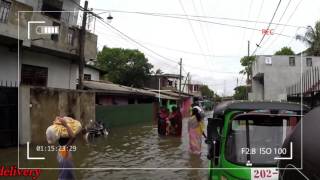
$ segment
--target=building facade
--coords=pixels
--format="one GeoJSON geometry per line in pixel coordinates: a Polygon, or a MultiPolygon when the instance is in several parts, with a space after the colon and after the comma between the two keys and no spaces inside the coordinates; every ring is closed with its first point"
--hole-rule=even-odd
{"type": "MultiPolygon", "coordinates": [[[[76,89],[78,75],[79,53],[79,38],[80,30],[78,22],[80,21],[79,17],[81,12],[79,8],[80,0],[0,0],[0,97],[10,97],[11,101],[7,98],[0,98],[0,114],[3,123],[0,144],[12,145],[17,144],[18,126],[18,122],[20,127],[19,140],[20,145],[32,140],[32,133],[32,129],[36,119],[47,119],[39,116],[38,112],[45,113],[55,116],[60,113],[64,114],[68,111],[79,112],[78,116],[86,114],[69,108],[76,108],[74,101],[66,103],[66,101],[72,100],[65,95],[69,93],[78,95],[69,95],[76,98],[80,106],[86,106],[83,108],[94,108],[94,95],[92,95],[93,105],[83,103],[78,99],[90,92],[68,91],[76,89]],[[38,88],[42,89],[51,95],[44,94],[41,98],[45,98],[52,99],[48,103],[44,103],[48,111],[44,110],[35,110],[41,103],[37,98],[33,101],[38,91],[33,90],[38,88]],[[65,100],[60,104],[54,100],[65,100]],[[67,105],[63,111],[62,105],[67,105]],[[3,138],[11,141],[4,142],[3,138]],[[61,95],[55,97],[59,92],[61,95]],[[50,109],[50,102],[53,106],[50,109]]],[[[86,62],[96,59],[97,51],[97,36],[86,30],[85,35],[84,55],[86,62]]],[[[84,71],[85,77],[91,80],[99,80],[100,77],[99,70],[91,67],[85,67],[84,71]]],[[[81,118],[87,120],[86,116],[81,118]]]]}
{"type": "Polygon", "coordinates": [[[249,93],[249,100],[287,100],[287,95],[286,88],[290,85],[294,84],[300,79],[301,75],[301,65],[303,72],[310,69],[314,66],[320,66],[320,57],[308,56],[303,56],[301,64],[301,56],[293,56],[257,56],[255,61],[252,66],[252,92],[249,93]]]}
{"type": "MultiPolygon", "coordinates": [[[[177,91],[179,90],[180,78],[179,74],[158,74],[151,76],[149,80],[145,85],[146,87],[154,89],[159,89],[159,87],[163,90],[172,90],[177,91]]],[[[184,78],[182,75],[181,80],[182,84],[184,82],[184,78]]],[[[183,84],[181,87],[182,88],[183,84]]]]}
{"type": "MultiPolygon", "coordinates": [[[[59,0],[55,1],[49,0],[0,0],[0,53],[3,58],[0,58],[0,82],[20,85],[42,86],[47,87],[69,89],[76,89],[78,75],[79,34],[80,30],[78,25],[79,7],[80,0],[59,0]],[[46,34],[40,29],[47,27],[58,27],[57,33],[52,33],[46,34]]],[[[97,36],[87,31],[85,37],[85,61],[96,59],[97,51],[97,36]]]]}

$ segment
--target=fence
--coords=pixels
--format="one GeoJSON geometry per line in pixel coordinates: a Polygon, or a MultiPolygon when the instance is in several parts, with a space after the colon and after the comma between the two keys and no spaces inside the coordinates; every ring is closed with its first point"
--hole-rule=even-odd
{"type": "Polygon", "coordinates": [[[294,84],[286,88],[287,96],[288,101],[292,101],[299,102],[301,99],[302,95],[303,99],[304,104],[310,105],[312,107],[319,105],[320,99],[320,76],[319,67],[312,67],[304,72],[299,80],[294,84]]]}

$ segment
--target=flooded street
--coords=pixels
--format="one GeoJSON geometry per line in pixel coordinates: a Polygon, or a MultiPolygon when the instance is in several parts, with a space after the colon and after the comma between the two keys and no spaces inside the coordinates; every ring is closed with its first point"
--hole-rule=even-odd
{"type": "MultiPolygon", "coordinates": [[[[191,170],[171,169],[148,170],[126,169],[98,169],[101,168],[208,168],[207,151],[206,143],[202,142],[202,152],[201,156],[191,155],[188,151],[187,119],[183,119],[183,133],[181,138],[173,137],[159,137],[157,133],[157,129],[150,124],[111,129],[108,138],[97,138],[92,144],[88,145],[82,140],[77,140],[77,149],[73,154],[74,162],[76,168],[96,168],[93,170],[87,170],[83,169],[75,171],[77,179],[168,179],[206,179],[208,170],[204,169],[191,170]]],[[[57,168],[56,152],[44,152],[36,151],[35,145],[32,145],[30,151],[31,156],[38,157],[45,157],[46,160],[26,161],[26,147],[20,148],[20,167],[26,167],[57,168]]],[[[16,150],[12,149],[2,149],[3,153],[0,154],[1,159],[7,159],[6,162],[14,164],[16,157],[14,157],[16,150]],[[10,158],[6,154],[10,153],[10,158]]],[[[46,170],[42,173],[41,180],[45,175],[47,179],[56,179],[57,175],[57,170],[46,170]]]]}

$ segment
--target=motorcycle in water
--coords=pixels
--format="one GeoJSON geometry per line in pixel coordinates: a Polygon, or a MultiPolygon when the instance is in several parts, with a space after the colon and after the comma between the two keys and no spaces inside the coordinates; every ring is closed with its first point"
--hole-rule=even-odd
{"type": "Polygon", "coordinates": [[[95,139],[94,138],[102,136],[105,137],[107,137],[109,133],[108,132],[104,124],[100,121],[96,121],[90,120],[89,124],[85,127],[86,132],[84,136],[84,137],[87,142],[90,142],[95,139]]]}

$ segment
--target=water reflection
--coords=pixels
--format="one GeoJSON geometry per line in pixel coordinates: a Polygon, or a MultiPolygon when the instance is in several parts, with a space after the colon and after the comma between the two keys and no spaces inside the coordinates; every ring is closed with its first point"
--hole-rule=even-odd
{"type": "MultiPolygon", "coordinates": [[[[206,145],[203,143],[201,155],[191,155],[188,150],[187,120],[183,120],[183,130],[181,138],[173,137],[159,137],[157,133],[157,129],[148,124],[143,126],[135,126],[113,129],[112,128],[107,138],[99,138],[89,145],[81,140],[77,140],[77,151],[73,153],[75,167],[80,168],[202,168],[206,168],[208,162],[206,158],[206,145]]],[[[168,179],[207,179],[207,170],[178,170],[174,169],[156,170],[97,170],[76,170],[75,172],[77,179],[159,179],[163,180],[168,179]]],[[[34,145],[31,149],[31,154],[38,156],[46,156],[45,162],[29,162],[25,160],[20,163],[24,167],[45,167],[54,168],[58,167],[56,159],[56,152],[36,152],[34,145]]],[[[57,175],[57,171],[46,171],[46,179],[56,179],[57,175]]],[[[23,146],[20,151],[20,155],[23,160],[26,156],[26,150],[23,146]]],[[[1,151],[8,151],[6,150],[0,150],[1,151]]]]}

